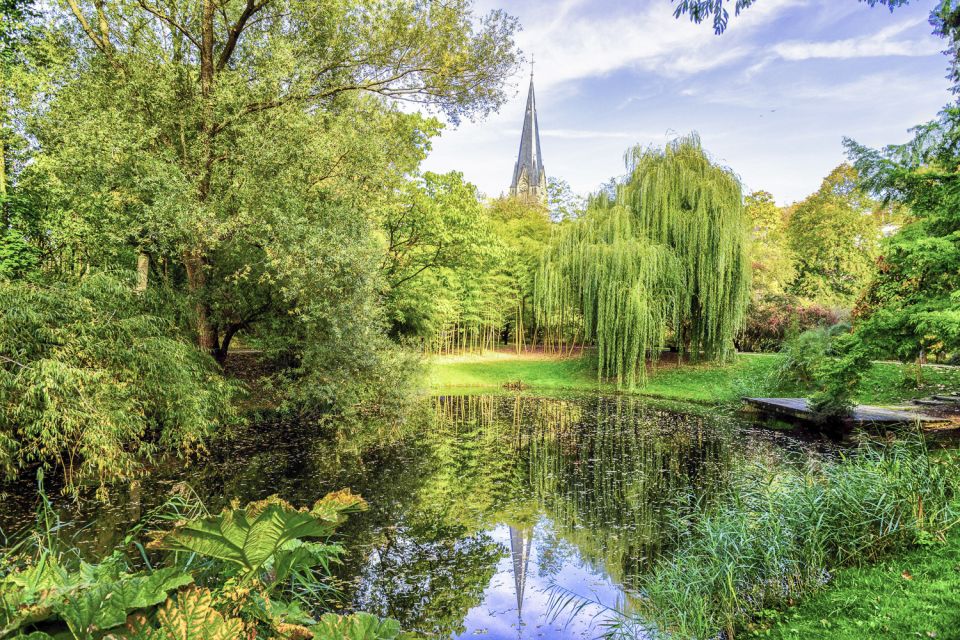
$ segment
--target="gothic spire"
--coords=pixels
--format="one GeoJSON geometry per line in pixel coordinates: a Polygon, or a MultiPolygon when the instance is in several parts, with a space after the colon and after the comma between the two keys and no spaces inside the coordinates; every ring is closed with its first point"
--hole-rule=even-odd
{"type": "Polygon", "coordinates": [[[510,189],[510,195],[545,203],[547,195],[547,182],[542,160],[532,68],[529,90],[519,152],[510,189]]]}

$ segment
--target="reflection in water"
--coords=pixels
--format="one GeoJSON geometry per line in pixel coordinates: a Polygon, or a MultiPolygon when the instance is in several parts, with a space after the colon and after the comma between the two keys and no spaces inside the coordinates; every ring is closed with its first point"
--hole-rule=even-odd
{"type": "Polygon", "coordinates": [[[175,481],[187,481],[212,510],[234,497],[243,502],[276,493],[296,504],[307,504],[331,490],[349,486],[370,501],[370,511],[350,519],[341,531],[348,554],[337,574],[343,608],[357,608],[398,619],[405,629],[434,637],[466,637],[482,632],[489,638],[575,638],[596,636],[605,614],[601,606],[586,606],[574,620],[548,618],[548,605],[555,588],[629,609],[636,576],[669,545],[679,521],[677,514],[705,503],[743,466],[758,458],[787,464],[800,448],[783,436],[751,430],[732,420],[671,412],[632,397],[591,397],[572,399],[473,396],[432,398],[423,415],[399,431],[322,434],[297,423],[254,424],[247,434],[217,448],[208,459],[186,470],[175,464],[117,497],[115,505],[88,505],[73,517],[85,525],[80,532],[85,551],[98,554],[114,545],[128,525],[167,494],[175,481]]]}
{"type": "Polygon", "coordinates": [[[519,529],[513,526],[509,527],[511,555],[513,563],[513,570],[517,604],[518,619],[522,625],[522,612],[524,592],[524,587],[526,580],[526,574],[529,563],[530,552],[533,539],[532,528],[519,529]]]}

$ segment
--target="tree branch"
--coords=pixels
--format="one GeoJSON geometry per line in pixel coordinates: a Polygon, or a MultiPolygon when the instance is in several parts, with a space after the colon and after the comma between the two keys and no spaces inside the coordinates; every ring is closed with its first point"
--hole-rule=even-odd
{"type": "Polygon", "coordinates": [[[254,0],[247,0],[244,10],[234,24],[230,29],[227,40],[217,62],[216,67],[218,72],[223,70],[226,66],[236,47],[240,37],[247,25],[250,18],[270,2],[270,0],[263,0],[259,4],[254,0]]]}
{"type": "Polygon", "coordinates": [[[200,48],[200,41],[182,25],[168,15],[162,12],[159,8],[151,6],[143,0],[138,0],[138,3],[144,10],[153,15],[172,28],[175,29],[196,46],[200,48]]]}

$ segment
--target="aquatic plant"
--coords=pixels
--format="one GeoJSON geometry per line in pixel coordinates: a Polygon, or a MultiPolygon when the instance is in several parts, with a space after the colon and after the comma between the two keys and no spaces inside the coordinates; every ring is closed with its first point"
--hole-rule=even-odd
{"type": "Polygon", "coordinates": [[[598,374],[613,377],[628,387],[645,380],[647,357],[655,361],[670,335],[681,350],[695,359],[724,359],[733,354],[733,338],[742,325],[749,298],[750,268],[746,250],[746,230],[740,182],[730,170],[713,164],[695,134],[677,140],[658,151],[637,147],[628,153],[628,176],[612,196],[603,194],[593,199],[585,217],[559,230],[543,257],[535,279],[534,301],[537,321],[549,341],[595,341],[599,351],[598,374]]]}
{"type": "Polygon", "coordinates": [[[678,638],[715,638],[721,631],[729,639],[760,610],[780,607],[824,586],[836,567],[870,561],[916,544],[938,544],[960,516],[960,463],[955,454],[940,457],[931,453],[921,439],[890,444],[870,443],[839,459],[821,462],[794,469],[757,466],[735,482],[723,499],[700,513],[692,513],[678,523],[674,551],[658,562],[650,573],[640,576],[638,613],[623,616],[609,631],[610,637],[627,637],[642,626],[649,634],[678,638]]]}

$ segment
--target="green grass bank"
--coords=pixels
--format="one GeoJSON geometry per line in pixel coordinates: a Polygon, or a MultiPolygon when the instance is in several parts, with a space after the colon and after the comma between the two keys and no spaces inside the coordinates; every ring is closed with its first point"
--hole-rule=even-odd
{"type": "MultiPolygon", "coordinates": [[[[506,385],[519,382],[535,391],[574,390],[616,392],[616,384],[597,380],[594,359],[590,354],[568,357],[534,354],[489,352],[483,355],[434,356],[430,364],[426,382],[431,390],[502,388],[506,385]]],[[[690,402],[724,404],[736,402],[743,396],[777,394],[803,396],[804,389],[776,389],[773,382],[782,357],[775,354],[738,354],[733,362],[722,365],[708,364],[679,366],[674,362],[662,361],[646,384],[629,392],[651,397],[690,402]]],[[[866,404],[889,405],[950,390],[960,390],[960,367],[924,366],[918,382],[916,367],[890,363],[876,363],[864,379],[857,401],[866,404]]]]}
{"type": "Polygon", "coordinates": [[[925,546],[866,567],[839,569],[827,588],[783,612],[773,612],[746,631],[742,637],[781,640],[794,640],[802,638],[821,638],[835,640],[862,640],[866,638],[935,638],[941,640],[957,640],[960,636],[960,531],[954,530],[943,545],[925,546]]]}

